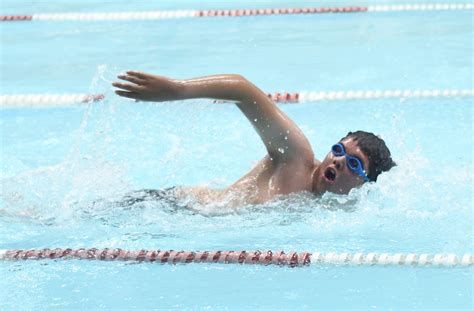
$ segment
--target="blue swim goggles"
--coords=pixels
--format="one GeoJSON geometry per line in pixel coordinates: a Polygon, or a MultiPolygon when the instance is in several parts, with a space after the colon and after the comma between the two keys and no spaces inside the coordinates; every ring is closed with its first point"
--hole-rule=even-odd
{"type": "Polygon", "coordinates": [[[347,165],[350,170],[360,176],[363,177],[365,182],[369,181],[369,179],[364,170],[363,167],[362,161],[358,158],[347,154],[344,147],[341,143],[338,143],[332,146],[332,152],[334,156],[345,156],[347,165]]]}

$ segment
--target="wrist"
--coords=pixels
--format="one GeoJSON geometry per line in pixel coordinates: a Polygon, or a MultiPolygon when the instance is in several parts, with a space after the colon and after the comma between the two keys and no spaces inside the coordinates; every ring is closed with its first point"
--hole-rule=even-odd
{"type": "Polygon", "coordinates": [[[191,84],[189,80],[175,80],[176,82],[177,89],[177,93],[179,97],[179,100],[190,99],[194,97],[193,94],[193,87],[192,82],[191,84]]]}

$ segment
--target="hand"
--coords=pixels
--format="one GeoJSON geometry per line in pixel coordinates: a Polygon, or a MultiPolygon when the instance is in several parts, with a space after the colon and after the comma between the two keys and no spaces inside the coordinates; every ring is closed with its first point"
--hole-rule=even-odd
{"type": "Polygon", "coordinates": [[[131,83],[126,83],[116,82],[112,83],[113,86],[120,89],[115,91],[116,95],[141,101],[154,101],[159,102],[164,101],[179,100],[182,93],[182,83],[178,80],[173,80],[162,76],[158,76],[134,71],[127,71],[126,74],[117,76],[120,79],[131,83]]]}

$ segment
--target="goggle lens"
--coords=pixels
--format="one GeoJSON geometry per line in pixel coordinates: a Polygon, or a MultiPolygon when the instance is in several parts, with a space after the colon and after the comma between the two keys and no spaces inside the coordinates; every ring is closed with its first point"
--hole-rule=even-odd
{"type": "Polygon", "coordinates": [[[332,148],[332,153],[336,156],[345,156],[347,165],[348,166],[350,170],[364,178],[365,181],[369,181],[369,180],[363,168],[362,162],[356,157],[351,156],[347,154],[342,143],[337,143],[339,144],[335,144],[332,148]]]}
{"type": "Polygon", "coordinates": [[[341,156],[345,154],[345,152],[342,145],[338,144],[337,144],[333,146],[332,149],[333,154],[337,156],[341,156]]]}
{"type": "Polygon", "coordinates": [[[351,158],[349,160],[348,158],[348,163],[351,169],[358,169],[360,167],[360,163],[357,159],[351,158]]]}

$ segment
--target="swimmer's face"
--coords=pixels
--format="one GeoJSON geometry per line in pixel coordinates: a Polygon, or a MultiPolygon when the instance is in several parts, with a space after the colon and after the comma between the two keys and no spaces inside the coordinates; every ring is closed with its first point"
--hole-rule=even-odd
{"type": "MultiPolygon", "coordinates": [[[[346,156],[336,156],[330,151],[328,154],[316,170],[313,176],[313,192],[320,195],[326,192],[330,192],[340,194],[348,194],[351,189],[360,186],[364,183],[364,178],[360,176],[351,170],[346,163],[347,159],[346,156]]],[[[347,138],[342,141],[341,142],[347,154],[351,156],[356,157],[360,160],[366,173],[368,174],[369,159],[358,146],[356,141],[351,138],[347,138]]]]}

